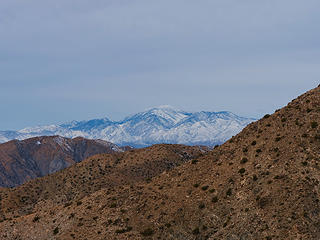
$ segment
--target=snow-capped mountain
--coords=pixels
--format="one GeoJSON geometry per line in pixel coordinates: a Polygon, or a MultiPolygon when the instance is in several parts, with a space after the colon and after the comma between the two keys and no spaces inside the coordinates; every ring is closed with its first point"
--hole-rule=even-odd
{"type": "Polygon", "coordinates": [[[80,136],[91,139],[100,139],[115,143],[121,146],[128,145],[136,147],[142,147],[159,143],[173,143],[193,145],[211,145],[220,144],[239,132],[247,125],[256,119],[240,117],[230,112],[200,112],[190,113],[178,110],[168,106],[156,107],[128,117],[121,121],[112,121],[107,118],[84,121],[74,121],[58,125],[53,125],[33,127],[26,128],[18,131],[0,131],[0,142],[5,142],[14,139],[24,139],[37,136],[45,136],[58,135],[71,138],[80,136]]]}

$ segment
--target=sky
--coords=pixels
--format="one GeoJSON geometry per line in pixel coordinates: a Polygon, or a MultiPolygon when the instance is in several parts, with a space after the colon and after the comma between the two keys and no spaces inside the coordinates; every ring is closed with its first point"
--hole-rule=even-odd
{"type": "Polygon", "coordinates": [[[156,106],[167,104],[186,111],[230,111],[242,116],[258,118],[285,105],[294,98],[320,84],[320,0],[270,0],[266,1],[246,0],[156,0],[57,0],[53,1],[33,0],[0,0],[0,130],[19,129],[30,126],[59,123],[74,120],[83,120],[107,117],[113,120],[119,120],[128,115],[156,106]]]}

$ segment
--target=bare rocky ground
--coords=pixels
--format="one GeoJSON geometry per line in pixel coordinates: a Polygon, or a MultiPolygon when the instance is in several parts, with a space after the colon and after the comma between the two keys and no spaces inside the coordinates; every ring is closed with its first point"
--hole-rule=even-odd
{"type": "Polygon", "coordinates": [[[306,93],[289,103],[286,107],[251,124],[224,144],[207,153],[204,149],[177,145],[159,145],[144,149],[129,151],[125,153],[110,155],[97,155],[60,172],[32,181],[15,189],[0,189],[1,208],[0,238],[5,239],[167,239],[193,240],[212,239],[241,240],[270,239],[320,239],[320,205],[319,201],[320,159],[320,86],[306,93]]]}

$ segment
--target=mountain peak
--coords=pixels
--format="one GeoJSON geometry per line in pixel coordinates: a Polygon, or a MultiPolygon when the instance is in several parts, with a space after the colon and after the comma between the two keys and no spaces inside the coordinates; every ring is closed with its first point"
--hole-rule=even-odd
{"type": "MultiPolygon", "coordinates": [[[[70,232],[73,239],[96,239],[100,238],[117,239],[277,239],[320,239],[319,169],[320,117],[320,87],[301,96],[273,114],[267,114],[262,119],[251,124],[224,144],[209,152],[203,151],[198,147],[189,147],[178,145],[156,145],[149,148],[130,151],[125,154],[95,156],[65,170],[14,189],[0,191],[1,202],[0,219],[0,239],[30,239],[31,235],[38,239],[70,239],[70,232]],[[60,221],[61,216],[69,216],[60,221]]],[[[212,113],[213,118],[218,114],[212,113]]]]}
{"type": "Polygon", "coordinates": [[[28,128],[15,132],[4,131],[0,133],[0,143],[14,139],[24,139],[37,136],[47,136],[58,135],[70,138],[78,137],[79,136],[91,139],[102,139],[123,146],[129,145],[136,147],[143,147],[160,143],[175,143],[191,145],[213,145],[220,144],[243,129],[248,124],[254,119],[243,118],[229,112],[210,112],[204,111],[191,113],[180,110],[169,105],[161,105],[130,116],[119,122],[112,121],[107,118],[88,120],[90,121],[73,121],[68,123],[57,125],[42,126],[33,128],[28,128]]]}

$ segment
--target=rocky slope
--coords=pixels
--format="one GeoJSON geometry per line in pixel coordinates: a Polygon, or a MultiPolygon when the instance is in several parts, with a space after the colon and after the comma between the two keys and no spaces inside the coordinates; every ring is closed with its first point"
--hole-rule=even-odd
{"type": "MultiPolygon", "coordinates": [[[[33,220],[37,223],[39,216],[33,216],[34,213],[47,209],[55,208],[56,204],[61,205],[65,208],[70,208],[74,204],[78,206],[82,205],[83,199],[102,189],[109,191],[117,187],[132,186],[137,183],[145,183],[150,182],[153,177],[165,172],[186,162],[194,159],[206,153],[208,149],[201,147],[191,147],[180,145],[157,145],[144,149],[132,150],[122,153],[106,154],[96,155],[75,165],[54,174],[33,180],[19,187],[11,189],[0,189],[0,230],[0,239],[10,239],[15,237],[29,239],[51,239],[42,233],[28,232],[18,230],[19,233],[10,230],[6,231],[5,225],[10,221],[14,221],[19,218],[27,218],[32,216],[33,220]]],[[[49,228],[45,226],[43,230],[49,228]]],[[[114,208],[117,206],[110,206],[114,208]]]]}
{"type": "Polygon", "coordinates": [[[31,179],[43,176],[58,171],[81,161],[84,159],[96,154],[103,153],[107,153],[122,152],[123,150],[116,145],[102,140],[89,140],[82,138],[69,139],[58,136],[51,137],[37,137],[21,141],[15,140],[0,145],[0,187],[10,187],[19,185],[31,179]]]}
{"type": "Polygon", "coordinates": [[[155,146],[151,148],[131,151],[117,155],[100,155],[84,161],[60,172],[28,183],[18,188],[0,190],[1,206],[0,236],[4,239],[170,239],[192,240],[209,239],[226,239],[231,240],[250,239],[254,240],[293,239],[320,240],[320,204],[319,200],[320,162],[320,86],[295,99],[284,108],[249,125],[239,134],[224,144],[207,153],[201,153],[200,149],[185,150],[182,146],[168,145],[155,146]],[[169,163],[175,160],[171,156],[189,159],[179,161],[182,165],[169,163]],[[161,171],[155,172],[154,162],[161,167],[161,171]]]}
{"type": "Polygon", "coordinates": [[[38,136],[58,135],[71,138],[79,136],[91,139],[101,139],[112,142],[121,146],[129,145],[135,147],[145,147],[150,145],[163,143],[195,145],[213,145],[220,144],[239,132],[248,124],[255,119],[239,117],[229,112],[203,112],[189,113],[172,108],[168,106],[161,106],[163,107],[153,108],[148,110],[128,117],[121,121],[117,122],[112,121],[106,118],[87,121],[74,122],[58,125],[54,125],[26,128],[19,131],[0,131],[0,142],[4,142],[13,139],[23,139],[38,136]]]}

